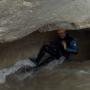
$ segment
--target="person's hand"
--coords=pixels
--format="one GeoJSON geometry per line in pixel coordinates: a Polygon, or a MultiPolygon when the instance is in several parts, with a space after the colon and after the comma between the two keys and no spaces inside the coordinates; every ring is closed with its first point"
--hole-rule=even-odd
{"type": "Polygon", "coordinates": [[[65,50],[67,47],[67,45],[65,41],[63,41],[62,44],[65,50]]]}

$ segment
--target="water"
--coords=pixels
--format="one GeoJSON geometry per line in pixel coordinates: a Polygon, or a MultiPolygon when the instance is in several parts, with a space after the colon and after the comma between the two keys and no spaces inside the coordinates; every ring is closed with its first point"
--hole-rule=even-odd
{"type": "MultiPolygon", "coordinates": [[[[0,80],[0,90],[22,90],[20,89],[25,90],[77,90],[75,89],[80,90],[90,90],[90,61],[81,62],[77,61],[67,62],[62,64],[58,64],[57,61],[55,61],[41,68],[37,71],[33,73],[29,72],[26,72],[22,74],[19,74],[15,73],[15,70],[19,69],[15,67],[15,65],[20,66],[24,64],[20,64],[24,62],[25,62],[26,64],[24,65],[29,65],[31,64],[27,63],[28,61],[27,59],[26,62],[24,60],[23,62],[21,61],[17,62],[16,64],[12,66],[14,68],[12,68],[13,70],[9,69],[12,67],[6,69],[3,69],[5,73],[5,70],[8,71],[9,71],[7,75],[9,77],[6,77],[6,82],[5,80],[2,84],[1,81],[1,77],[0,80]],[[13,72],[13,73],[10,72],[14,71],[13,72]]],[[[1,76],[1,72],[0,70],[0,74],[1,76]]]]}

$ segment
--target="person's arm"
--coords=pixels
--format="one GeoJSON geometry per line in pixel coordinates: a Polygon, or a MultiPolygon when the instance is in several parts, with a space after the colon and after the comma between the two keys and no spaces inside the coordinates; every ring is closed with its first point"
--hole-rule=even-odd
{"type": "Polygon", "coordinates": [[[76,40],[72,40],[70,43],[70,47],[68,47],[67,46],[66,51],[76,54],[77,54],[79,50],[77,44],[76,40]]]}
{"type": "Polygon", "coordinates": [[[77,54],[79,50],[77,44],[76,39],[75,41],[74,39],[70,41],[70,46],[65,48],[66,51],[69,52],[76,54],[77,54]]]}

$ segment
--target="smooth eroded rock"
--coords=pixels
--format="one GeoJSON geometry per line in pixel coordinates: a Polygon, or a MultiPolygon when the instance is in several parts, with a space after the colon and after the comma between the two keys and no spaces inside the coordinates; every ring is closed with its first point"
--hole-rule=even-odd
{"type": "Polygon", "coordinates": [[[44,31],[56,29],[57,28],[63,26],[66,28],[71,29],[83,28],[88,27],[90,26],[90,4],[89,6],[90,0],[0,0],[0,42],[4,42],[11,41],[21,38],[39,29],[40,27],[40,31],[43,31],[44,28],[44,31]]]}

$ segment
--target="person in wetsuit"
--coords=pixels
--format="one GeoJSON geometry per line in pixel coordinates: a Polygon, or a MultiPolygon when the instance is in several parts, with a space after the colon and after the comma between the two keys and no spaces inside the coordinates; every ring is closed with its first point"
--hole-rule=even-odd
{"type": "Polygon", "coordinates": [[[43,45],[40,50],[39,55],[38,53],[36,60],[35,58],[35,63],[38,65],[40,65],[40,62],[47,52],[51,57],[53,59],[58,59],[63,56],[64,56],[66,60],[68,60],[72,54],[77,54],[78,52],[78,47],[77,42],[75,38],[70,36],[68,32],[63,28],[61,28],[57,30],[57,36],[47,45],[43,45]]]}

